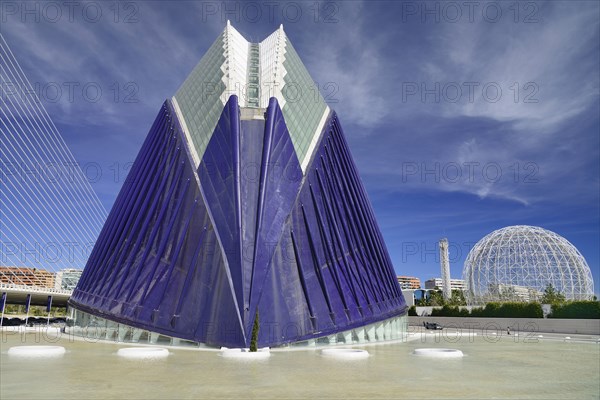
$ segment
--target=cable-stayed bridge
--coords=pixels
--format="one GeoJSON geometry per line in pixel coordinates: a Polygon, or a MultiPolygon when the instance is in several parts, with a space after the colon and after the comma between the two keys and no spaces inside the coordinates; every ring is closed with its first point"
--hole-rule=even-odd
{"type": "Polygon", "coordinates": [[[0,251],[0,294],[7,292],[7,302],[21,303],[23,295],[30,287],[34,299],[42,298],[45,294],[62,297],[74,288],[106,218],[107,213],[70,150],[47,112],[3,36],[0,34],[0,251]]]}

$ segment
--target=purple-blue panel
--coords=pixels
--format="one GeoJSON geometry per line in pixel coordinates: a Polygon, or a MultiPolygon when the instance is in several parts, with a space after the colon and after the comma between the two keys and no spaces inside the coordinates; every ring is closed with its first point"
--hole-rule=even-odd
{"type": "Polygon", "coordinates": [[[406,306],[372,209],[345,140],[335,112],[330,118],[308,167],[296,202],[285,224],[283,234],[272,257],[267,277],[258,306],[261,324],[259,345],[276,345],[325,335],[380,321],[405,312],[406,306]]]}
{"type": "Polygon", "coordinates": [[[243,287],[244,293],[244,319],[247,326],[248,324],[247,316],[249,313],[249,296],[250,284],[252,277],[252,271],[254,267],[254,257],[258,203],[260,184],[260,177],[265,120],[241,120],[242,133],[241,138],[240,154],[241,163],[240,186],[243,200],[241,205],[242,215],[242,230],[241,237],[243,253],[242,259],[244,275],[243,287]]]}
{"type": "Polygon", "coordinates": [[[336,116],[331,115],[303,179],[283,116],[276,100],[271,99],[265,120],[240,120],[236,97],[232,96],[224,109],[195,176],[181,128],[168,101],[160,112],[113,207],[71,301],[76,308],[126,324],[215,346],[248,346],[249,332],[258,308],[261,324],[259,343],[264,347],[326,335],[385,319],[404,312],[406,307],[376,221],[336,116]]]}
{"type": "Polygon", "coordinates": [[[211,212],[216,231],[223,248],[235,293],[240,315],[243,315],[244,306],[243,293],[243,284],[244,272],[242,267],[240,235],[241,227],[241,205],[239,181],[240,130],[239,111],[236,95],[232,95],[225,106],[205,151],[198,169],[198,174],[208,208],[211,212]]]}
{"type": "Polygon", "coordinates": [[[296,198],[302,177],[300,166],[281,111],[275,98],[271,99],[266,114],[266,120],[238,120],[237,97],[231,96],[209,142],[198,171],[203,191],[214,220],[217,232],[227,256],[228,264],[246,332],[246,339],[249,343],[257,302],[260,296],[273,252],[281,236],[284,225],[296,198]]]}
{"type": "MultiPolygon", "coordinates": [[[[245,317],[248,339],[250,335],[258,302],[263,293],[263,286],[269,271],[273,254],[281,238],[285,224],[296,199],[302,179],[302,171],[281,110],[276,99],[271,98],[267,109],[260,167],[258,201],[256,213],[256,231],[253,257],[254,265],[249,293],[250,305],[245,317]]],[[[276,321],[280,313],[277,305],[273,303],[272,312],[264,314],[265,321],[276,321]]]]}
{"type": "Polygon", "coordinates": [[[180,338],[198,341],[217,346],[240,346],[246,343],[238,311],[235,306],[233,290],[216,236],[203,201],[182,133],[170,104],[165,102],[112,209],[70,302],[75,308],[125,324],[180,338]]]}

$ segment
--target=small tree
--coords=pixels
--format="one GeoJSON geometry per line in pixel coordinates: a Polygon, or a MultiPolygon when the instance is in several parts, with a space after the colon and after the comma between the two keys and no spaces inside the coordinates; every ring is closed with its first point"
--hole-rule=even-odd
{"type": "Polygon", "coordinates": [[[454,306],[463,306],[467,305],[465,299],[463,290],[453,289],[451,294],[451,298],[449,299],[448,304],[454,306]]]}
{"type": "Polygon", "coordinates": [[[431,293],[430,291],[429,304],[427,305],[434,306],[443,306],[447,303],[446,302],[441,291],[432,291],[431,293]]]}
{"type": "Polygon", "coordinates": [[[415,305],[418,306],[428,306],[429,304],[428,298],[426,297],[422,297],[424,298],[416,299],[415,301],[415,305]]]}
{"type": "Polygon", "coordinates": [[[559,291],[554,288],[552,284],[548,284],[544,291],[544,293],[541,299],[541,303],[546,304],[560,304],[565,302],[566,300],[565,296],[559,291]]]}
{"type": "Polygon", "coordinates": [[[250,352],[255,352],[259,349],[257,349],[257,345],[259,329],[259,316],[258,309],[257,309],[253,326],[251,337],[250,348],[250,352]]]}

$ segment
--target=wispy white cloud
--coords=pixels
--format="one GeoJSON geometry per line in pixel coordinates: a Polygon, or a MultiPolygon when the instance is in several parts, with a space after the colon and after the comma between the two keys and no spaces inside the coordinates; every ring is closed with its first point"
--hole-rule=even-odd
{"type": "MultiPolygon", "coordinates": [[[[389,76],[382,47],[373,38],[363,17],[368,4],[358,1],[339,4],[338,23],[322,27],[328,34],[308,33],[309,39],[303,38],[308,44],[306,53],[301,56],[308,67],[312,77],[318,81],[322,94],[330,103],[332,107],[345,116],[344,120],[362,127],[370,127],[388,115],[389,109],[386,105],[386,98],[382,90],[385,86],[385,76],[389,76]],[[336,86],[323,87],[327,83],[332,83],[336,86]]],[[[357,135],[366,130],[357,130],[357,135]]]]}
{"type": "MultiPolygon", "coordinates": [[[[115,22],[109,5],[102,6],[105,17],[94,23],[76,17],[72,23],[65,18],[57,23],[27,21],[23,23],[18,17],[9,18],[3,30],[10,46],[18,51],[21,62],[33,82],[43,87],[49,83],[61,86],[65,92],[57,100],[41,97],[46,106],[56,110],[54,117],[67,124],[83,125],[87,124],[100,125],[110,123],[120,124],[131,119],[131,112],[123,114],[123,107],[139,113],[141,108],[151,108],[155,111],[162,101],[170,96],[202,55],[201,45],[208,46],[215,38],[222,27],[218,20],[209,20],[196,25],[193,34],[182,34],[183,26],[169,24],[164,12],[165,3],[137,3],[136,23],[115,22]],[[102,95],[98,101],[90,101],[81,94],[82,86],[90,83],[101,87],[102,95]],[[75,99],[68,98],[66,86],[69,82],[77,84],[75,99]],[[123,97],[133,94],[134,103],[123,103],[123,97]]],[[[198,14],[199,4],[192,2],[180,10],[184,17],[190,18],[198,14]]]]}
{"type": "MultiPolygon", "coordinates": [[[[480,20],[473,23],[442,23],[422,26],[419,51],[406,52],[415,56],[410,61],[419,68],[394,79],[380,70],[372,74],[371,86],[388,95],[402,92],[401,81],[416,84],[417,94],[404,101],[386,102],[388,109],[381,112],[387,116],[386,131],[371,129],[371,141],[360,141],[370,155],[377,154],[377,159],[365,164],[363,168],[371,176],[382,175],[402,177],[401,163],[416,161],[420,167],[434,168],[456,163],[475,162],[481,167],[488,165],[501,167],[502,179],[489,179],[480,173],[473,179],[463,175],[461,179],[409,179],[401,184],[390,179],[381,181],[382,186],[402,191],[419,190],[468,193],[481,198],[497,198],[528,204],[549,200],[582,203],[597,200],[599,188],[597,173],[598,145],[597,135],[585,128],[586,121],[592,122],[599,99],[598,50],[599,35],[598,4],[557,2],[541,3],[536,24],[515,23],[510,17],[496,24],[480,20]],[[456,84],[463,90],[459,101],[452,102],[452,91],[445,96],[442,89],[456,84]],[[438,87],[439,100],[430,94],[422,98],[422,84],[429,90],[438,87]],[[374,140],[397,144],[392,152],[374,140]],[[415,135],[414,139],[394,140],[395,135],[415,135]],[[503,94],[496,100],[495,88],[500,88],[503,94]],[[468,87],[475,84],[471,100],[468,87]],[[482,93],[487,83],[488,93],[482,93]]],[[[394,59],[386,59],[386,52],[379,52],[381,65],[398,65],[398,54],[394,53],[394,59]]],[[[362,104],[371,112],[368,93],[362,104]]],[[[371,49],[379,48],[370,36],[371,49]]]]}
{"type": "Polygon", "coordinates": [[[599,25],[597,3],[595,13],[588,3],[584,8],[562,2],[552,2],[541,10],[537,24],[492,24],[484,22],[469,24],[445,24],[435,36],[435,59],[446,59],[443,67],[432,68],[425,64],[424,71],[429,79],[442,85],[452,82],[476,82],[479,86],[474,90],[475,98],[471,103],[465,93],[457,103],[442,100],[442,112],[447,116],[485,117],[500,121],[513,122],[515,129],[545,133],[556,131],[563,123],[585,111],[598,100],[599,90],[598,86],[597,59],[589,50],[597,46],[599,25]],[[496,90],[499,86],[502,92],[497,101],[496,90]],[[482,89],[487,83],[489,90],[487,96],[482,89]]]}
{"type": "MultiPolygon", "coordinates": [[[[349,138],[363,147],[353,149],[359,158],[369,159],[360,168],[370,176],[398,176],[402,162],[408,161],[426,165],[471,162],[500,165],[506,178],[496,182],[480,177],[476,179],[408,181],[399,186],[397,179],[377,180],[383,189],[412,190],[425,188],[432,191],[469,193],[481,198],[504,198],[528,205],[552,195],[588,199],[598,192],[598,177],[587,172],[599,154],[593,149],[594,137],[572,123],[590,115],[590,108],[598,102],[598,4],[575,4],[559,2],[542,3],[537,24],[513,23],[509,17],[497,24],[480,21],[473,23],[410,24],[398,23],[397,10],[386,2],[374,15],[370,3],[358,2],[338,3],[337,23],[315,25],[309,17],[296,24],[286,24],[285,28],[312,76],[318,81],[323,95],[339,101],[330,105],[339,113],[349,138]],[[424,83],[429,87],[436,84],[479,82],[474,101],[470,102],[465,91],[460,102],[421,100],[419,95],[402,102],[402,82],[424,83]],[[538,181],[534,186],[506,179],[512,165],[535,164],[538,181]],[[503,92],[499,102],[486,101],[481,95],[481,85],[496,82],[503,92]],[[337,91],[323,90],[326,82],[336,83],[337,91]],[[518,102],[514,98],[514,82],[519,82],[518,102]],[[532,95],[538,103],[524,103],[526,95],[532,95]],[[536,86],[524,87],[530,81],[536,86]]],[[[173,93],[224,26],[220,17],[201,22],[201,3],[188,2],[173,15],[165,2],[140,3],[139,24],[102,23],[26,24],[11,23],[6,26],[13,47],[17,46],[29,72],[40,82],[101,82],[106,95],[99,103],[69,102],[65,95],[58,104],[46,104],[55,119],[64,124],[85,128],[91,125],[121,127],[106,132],[107,137],[120,143],[128,139],[121,133],[132,129],[141,140],[160,104],[173,93]],[[115,81],[122,85],[131,81],[136,82],[138,103],[128,104],[112,101],[110,85],[115,81]]],[[[265,26],[241,26],[251,35],[265,26]]]]}

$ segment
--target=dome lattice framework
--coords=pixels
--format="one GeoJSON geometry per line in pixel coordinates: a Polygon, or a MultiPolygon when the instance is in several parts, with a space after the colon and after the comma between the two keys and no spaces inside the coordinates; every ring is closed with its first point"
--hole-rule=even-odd
{"type": "Polygon", "coordinates": [[[480,240],[469,253],[464,265],[463,276],[467,283],[467,300],[473,304],[495,301],[539,301],[548,285],[552,286],[570,300],[587,300],[593,296],[593,280],[590,268],[582,255],[568,240],[553,232],[538,227],[528,226],[510,226],[492,232],[480,240]]]}

